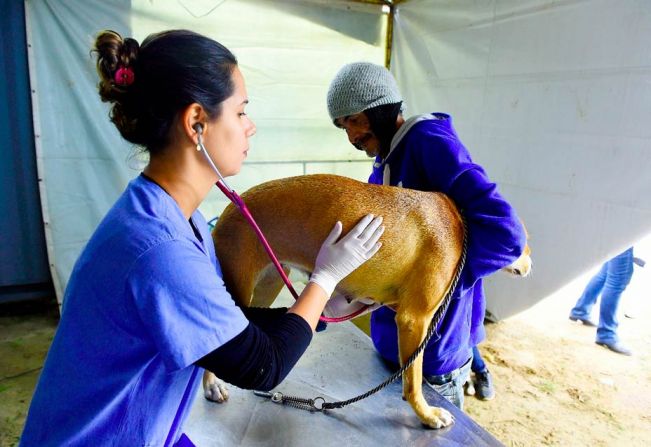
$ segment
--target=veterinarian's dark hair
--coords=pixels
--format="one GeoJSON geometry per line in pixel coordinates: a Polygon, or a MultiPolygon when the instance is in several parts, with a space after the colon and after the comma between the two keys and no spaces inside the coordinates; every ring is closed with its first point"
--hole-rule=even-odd
{"type": "Polygon", "coordinates": [[[143,147],[152,155],[168,145],[171,125],[177,114],[188,105],[195,103],[201,104],[211,119],[218,117],[221,111],[221,103],[233,94],[234,86],[231,76],[238,60],[226,47],[211,39],[188,30],[174,30],[149,35],[140,45],[133,38],[123,38],[116,31],[105,30],[97,35],[93,50],[97,58],[96,65],[100,80],[98,87],[102,101],[112,103],[109,117],[125,139],[130,142],[143,147]]]}
{"type": "Polygon", "coordinates": [[[380,145],[381,153],[385,155],[389,152],[391,141],[396,132],[396,120],[401,111],[402,102],[387,104],[377,106],[364,111],[369,121],[370,128],[374,135],[378,138],[380,145]]]}

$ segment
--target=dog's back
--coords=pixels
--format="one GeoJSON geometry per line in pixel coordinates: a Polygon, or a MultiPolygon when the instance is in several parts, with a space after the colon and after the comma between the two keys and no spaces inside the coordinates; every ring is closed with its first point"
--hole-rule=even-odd
{"type": "MultiPolygon", "coordinates": [[[[358,297],[370,297],[381,303],[395,303],[397,289],[416,283],[422,285],[432,280],[448,282],[459,260],[463,236],[463,226],[458,212],[452,201],[442,194],[369,184],[334,175],[309,175],[275,180],[256,186],[241,196],[283,265],[311,272],[320,246],[338,219],[342,222],[344,234],[367,213],[383,216],[386,229],[381,241],[383,246],[374,257],[342,281],[338,288],[339,292],[358,297]]],[[[231,204],[221,215],[213,234],[217,253],[228,289],[242,304],[249,305],[255,284],[270,261],[254,234],[235,207],[231,204]]]]}

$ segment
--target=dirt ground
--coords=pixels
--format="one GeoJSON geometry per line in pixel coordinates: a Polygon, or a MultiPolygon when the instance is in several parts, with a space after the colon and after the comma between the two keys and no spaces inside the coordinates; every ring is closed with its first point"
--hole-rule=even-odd
{"type": "Polygon", "coordinates": [[[17,445],[31,397],[45,357],[58,322],[58,313],[54,299],[50,300],[24,303],[5,303],[0,305],[0,447],[7,447],[17,445]]]}
{"type": "MultiPolygon", "coordinates": [[[[486,402],[467,396],[465,412],[507,446],[651,446],[651,299],[651,261],[645,269],[638,269],[623,298],[620,315],[620,337],[634,352],[634,356],[627,357],[610,352],[594,343],[595,330],[568,321],[568,313],[589,277],[580,278],[543,302],[523,313],[498,323],[487,325],[488,338],[480,347],[493,375],[497,394],[494,400],[486,402]],[[623,317],[625,312],[634,315],[634,319],[623,317]]],[[[0,447],[16,445],[37,377],[56,325],[52,310],[44,311],[37,308],[18,309],[0,305],[0,447]]]]}
{"type": "MultiPolygon", "coordinates": [[[[487,339],[480,348],[494,378],[496,393],[495,400],[485,402],[467,396],[465,412],[507,446],[530,446],[547,445],[570,446],[651,446],[651,290],[651,262],[643,269],[637,268],[632,281],[622,298],[619,316],[620,326],[618,332],[623,343],[634,351],[632,358],[616,354],[594,343],[596,329],[571,322],[567,316],[591,274],[578,279],[549,298],[523,313],[496,324],[487,324],[487,339]],[[624,313],[636,318],[627,318],[624,313]]],[[[596,308],[593,317],[599,317],[596,308]]]]}

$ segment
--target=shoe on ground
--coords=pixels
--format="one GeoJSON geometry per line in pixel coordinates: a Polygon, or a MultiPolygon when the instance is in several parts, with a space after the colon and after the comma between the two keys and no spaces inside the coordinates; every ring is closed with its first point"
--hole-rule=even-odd
{"type": "Polygon", "coordinates": [[[632,355],[632,351],[623,345],[619,342],[602,342],[596,341],[595,343],[601,346],[603,346],[614,352],[618,353],[623,355],[630,356],[632,355]]]}
{"type": "Polygon", "coordinates": [[[489,371],[485,370],[484,372],[475,372],[475,395],[478,399],[483,400],[490,400],[494,398],[495,394],[492,378],[489,371]]]}
{"type": "Polygon", "coordinates": [[[585,317],[577,317],[570,315],[569,318],[572,321],[577,322],[581,322],[584,326],[595,327],[597,326],[597,324],[589,318],[585,317]]]}

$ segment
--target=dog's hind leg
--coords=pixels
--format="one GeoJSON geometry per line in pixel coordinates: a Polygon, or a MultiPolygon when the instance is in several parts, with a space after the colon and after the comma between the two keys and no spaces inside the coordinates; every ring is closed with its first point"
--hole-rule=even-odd
{"type": "MultiPolygon", "coordinates": [[[[423,354],[421,353],[403,375],[403,396],[411,405],[415,412],[424,424],[432,428],[443,428],[453,423],[452,415],[446,410],[438,407],[431,407],[424,398],[422,390],[422,376],[423,354]]],[[[398,309],[396,320],[398,330],[400,362],[403,366],[409,357],[413,354],[425,338],[429,324],[434,314],[434,310],[428,310],[421,307],[401,305],[398,309]]],[[[410,302],[425,303],[427,299],[423,296],[421,301],[412,296],[410,302]]]]}

